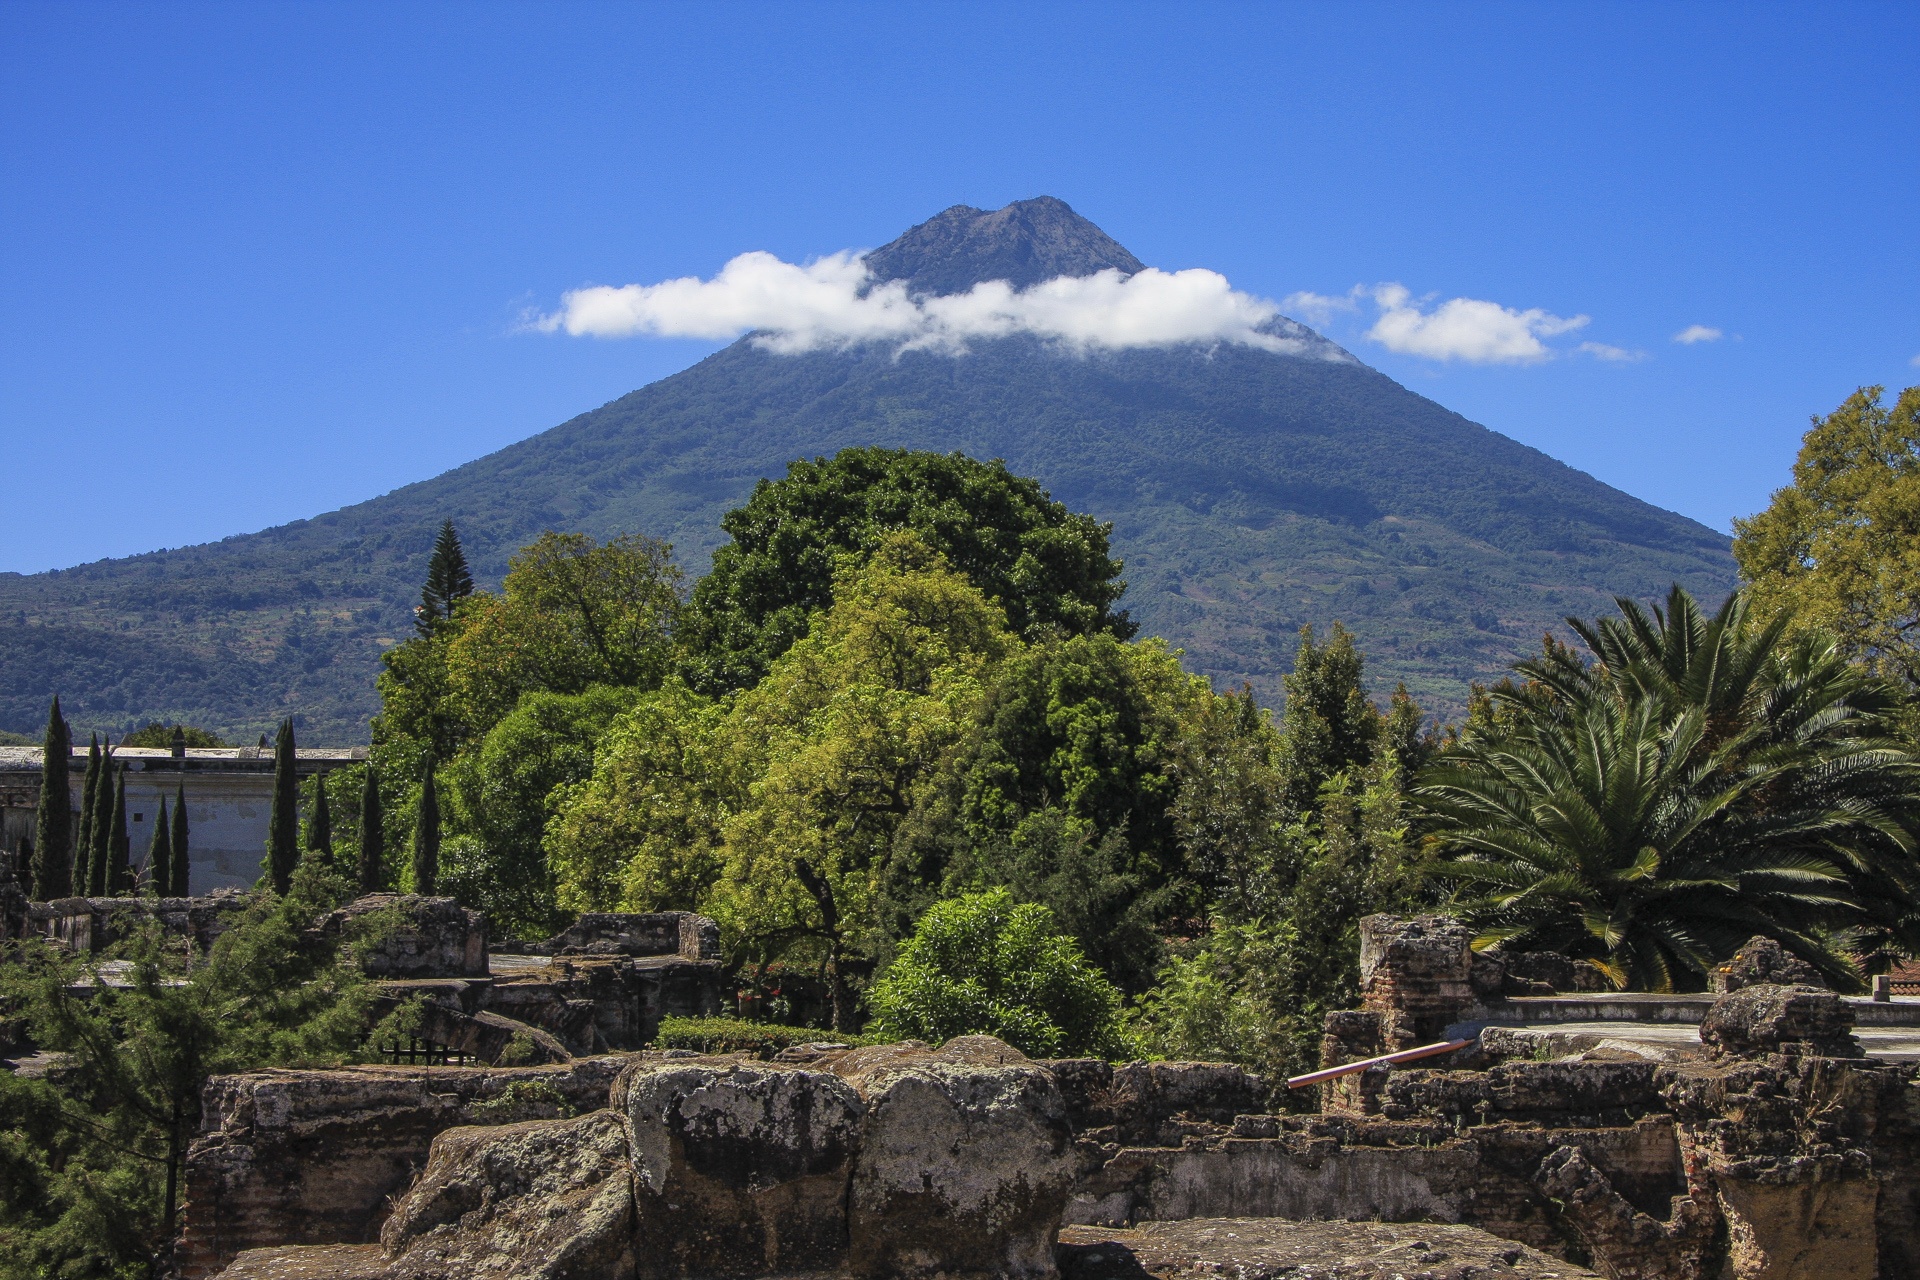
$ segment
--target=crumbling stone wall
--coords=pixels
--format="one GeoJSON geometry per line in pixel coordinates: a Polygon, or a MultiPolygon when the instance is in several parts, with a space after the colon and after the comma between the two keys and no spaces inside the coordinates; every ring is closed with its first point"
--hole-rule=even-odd
{"type": "Polygon", "coordinates": [[[157,923],[169,937],[191,940],[196,949],[204,953],[250,904],[247,894],[227,889],[200,896],[181,898],[100,898],[72,897],[31,904],[28,912],[31,930],[80,952],[97,951],[124,940],[145,923],[157,923]]]}
{"type": "Polygon", "coordinates": [[[454,898],[404,894],[374,894],[358,898],[333,912],[322,925],[323,930],[339,934],[370,915],[385,913],[395,925],[383,933],[360,956],[361,969],[370,977],[395,979],[418,978],[480,977],[489,974],[487,917],[482,913],[462,907],[454,898]]]}
{"type": "Polygon", "coordinates": [[[366,1242],[376,1239],[390,1197],[401,1193],[427,1159],[434,1137],[453,1127],[600,1109],[627,1057],[601,1057],[561,1065],[508,1069],[367,1066],[332,1070],[269,1070],[213,1078],[204,1092],[201,1136],[190,1146],[184,1169],[184,1231],[179,1253],[188,1276],[211,1275],[241,1250],[277,1244],[366,1242]]]}

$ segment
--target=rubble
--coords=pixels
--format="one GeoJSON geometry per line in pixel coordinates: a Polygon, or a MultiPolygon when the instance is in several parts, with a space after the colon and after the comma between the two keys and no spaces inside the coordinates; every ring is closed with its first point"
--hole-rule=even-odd
{"type": "MultiPolygon", "coordinates": [[[[254,1073],[208,1092],[217,1121],[190,1156],[188,1240],[224,1247],[306,1240],[325,1248],[256,1250],[234,1261],[233,1280],[296,1280],[327,1274],[371,1280],[651,1280],[788,1275],[1112,1280],[1228,1274],[1352,1280],[1605,1276],[1612,1280],[1887,1280],[1920,1274],[1920,1088],[1914,1067],[1859,1056],[1852,1003],[1811,986],[1749,982],[1722,996],[1547,996],[1596,1028],[1638,1017],[1698,1042],[1667,1060],[1603,1046],[1543,1060],[1540,1038],[1489,1025],[1472,1051],[1347,1077],[1318,1113],[1276,1113],[1270,1082],[1230,1064],[1029,1059],[991,1036],[849,1048],[822,1042],[787,1062],[654,1053],[508,1071],[254,1073]],[[514,1078],[519,1093],[473,1082],[514,1078]],[[370,1235],[391,1198],[380,1246],[370,1235]]],[[[1328,1015],[1324,1043],[1331,1063],[1439,1033],[1464,1034],[1581,975],[1576,965],[1471,951],[1465,929],[1441,917],[1367,920],[1364,1007],[1328,1015]]],[[[472,1016],[505,1006],[540,1017],[583,1016],[560,992],[590,967],[714,961],[584,950],[539,960],[541,994],[500,995],[523,978],[441,979],[437,999],[472,1016]]],[[[596,921],[564,946],[680,945],[681,928],[596,921]]],[[[1740,972],[1777,973],[1764,947],[1740,972]]]]}
{"type": "Polygon", "coordinates": [[[1710,990],[1717,994],[1728,994],[1750,986],[1765,984],[1773,985],[1825,987],[1816,970],[1809,964],[1788,952],[1775,940],[1758,934],[1741,947],[1728,962],[1715,968],[1709,975],[1710,990]]]}

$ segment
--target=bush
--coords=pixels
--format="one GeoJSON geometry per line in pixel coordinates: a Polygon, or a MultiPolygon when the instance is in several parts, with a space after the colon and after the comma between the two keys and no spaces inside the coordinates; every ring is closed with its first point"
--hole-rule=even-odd
{"type": "Polygon", "coordinates": [[[992,1034],[1033,1057],[1124,1054],[1118,989],[1086,961],[1076,940],[1056,931],[1052,913],[1037,904],[1016,904],[1009,890],[1003,888],[939,902],[925,913],[894,963],[872,989],[871,1003],[878,1016],[869,1031],[889,1039],[918,1038],[936,1044],[963,1034],[992,1034]]]}
{"type": "Polygon", "coordinates": [[[871,1036],[855,1036],[817,1028],[806,1028],[720,1017],[700,1018],[671,1016],[662,1019],[653,1043],[655,1049],[686,1049],[712,1054],[749,1052],[766,1058],[793,1045],[819,1042],[861,1045],[882,1042],[871,1036]]]}

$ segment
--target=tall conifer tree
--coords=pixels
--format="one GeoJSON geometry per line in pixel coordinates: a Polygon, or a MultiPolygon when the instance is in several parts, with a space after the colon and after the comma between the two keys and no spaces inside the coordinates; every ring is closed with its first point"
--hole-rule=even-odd
{"type": "Polygon", "coordinates": [[[98,734],[92,734],[86,768],[83,779],[82,796],[77,835],[74,845],[71,881],[71,893],[85,897],[90,891],[92,839],[93,824],[101,765],[101,756],[98,734]]]}
{"type": "Polygon", "coordinates": [[[435,625],[449,617],[457,600],[473,593],[474,586],[469,567],[452,521],[448,519],[444,523],[436,539],[431,555],[416,624],[423,634],[430,633],[435,625]]]}
{"type": "Polygon", "coordinates": [[[70,775],[71,745],[69,731],[61,711],[58,696],[53,698],[43,745],[42,782],[37,813],[34,839],[35,859],[31,870],[30,897],[41,902],[71,894],[73,863],[72,801],[70,775]]]}
{"type": "Polygon", "coordinates": [[[127,767],[123,765],[116,771],[108,826],[107,871],[105,889],[107,896],[117,897],[129,894],[133,887],[130,851],[130,836],[126,803],[126,783],[127,767]]]}
{"type": "Polygon", "coordinates": [[[307,853],[315,857],[321,864],[331,866],[333,861],[333,851],[329,805],[324,776],[316,774],[312,781],[313,794],[309,809],[305,845],[307,853]]]}
{"type": "Polygon", "coordinates": [[[113,849],[112,830],[113,826],[115,769],[110,738],[103,746],[100,774],[96,783],[93,821],[89,854],[88,896],[101,897],[110,895],[113,849]]]}
{"type": "Polygon", "coordinates": [[[440,846],[440,815],[433,753],[429,752],[424,762],[419,803],[417,807],[412,849],[414,893],[433,896],[437,890],[437,877],[440,846]]]}
{"type": "Polygon", "coordinates": [[[168,896],[185,897],[190,893],[189,825],[183,780],[178,787],[172,816],[171,853],[172,878],[168,896]]]}
{"type": "Polygon", "coordinates": [[[146,865],[146,881],[148,893],[156,897],[169,896],[172,881],[171,834],[166,798],[162,797],[154,825],[146,865]]]}
{"type": "Polygon", "coordinates": [[[289,891],[292,876],[299,857],[298,782],[296,774],[296,753],[293,729],[290,717],[280,723],[275,745],[275,771],[269,821],[266,869],[275,892],[283,895],[289,891]]]}
{"type": "Polygon", "coordinates": [[[380,892],[385,884],[385,842],[384,817],[378,783],[373,765],[369,762],[365,771],[360,805],[358,883],[359,890],[362,895],[380,892]]]}

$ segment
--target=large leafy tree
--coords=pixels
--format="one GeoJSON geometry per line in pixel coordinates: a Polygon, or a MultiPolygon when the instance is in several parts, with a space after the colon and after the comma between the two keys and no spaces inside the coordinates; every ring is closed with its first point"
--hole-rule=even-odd
{"type": "Polygon", "coordinates": [[[1028,639],[1054,629],[1073,634],[1133,635],[1135,625],[1113,607],[1124,591],[1120,562],[1109,556],[1109,528],[1052,500],[1036,481],[1011,473],[1001,462],[983,463],[962,455],[866,447],[843,450],[830,459],[794,462],[783,480],[760,482],[747,504],[726,514],[721,525],[733,540],[716,551],[712,572],[695,587],[689,641],[691,682],[710,692],[749,687],[808,629],[811,615],[830,606],[842,556],[869,557],[892,530],[909,530],[1003,608],[1014,631],[1028,639]]]}
{"type": "Polygon", "coordinates": [[[1771,936],[1842,983],[1857,980],[1852,956],[1920,943],[1914,896],[1920,889],[1920,764],[1884,734],[1891,700],[1884,685],[1852,666],[1828,637],[1785,638],[1783,619],[1758,624],[1739,594],[1709,617],[1677,586],[1662,610],[1622,600],[1620,616],[1591,626],[1571,620],[1596,662],[1554,644],[1492,696],[1504,709],[1423,773],[1414,792],[1447,856],[1433,872],[1458,887],[1463,908],[1487,940],[1590,958],[1622,986],[1661,990],[1700,985],[1710,967],[1755,933],[1771,936]]]}
{"type": "Polygon", "coordinates": [[[1794,632],[1821,630],[1836,635],[1843,649],[1913,689],[1920,689],[1920,386],[1904,390],[1890,409],[1882,404],[1882,387],[1861,388],[1828,416],[1814,419],[1795,464],[1792,484],[1775,492],[1767,510],[1735,524],[1734,552],[1760,612],[1789,616],[1794,632]]]}
{"type": "Polygon", "coordinates": [[[531,693],[523,696],[516,708],[444,769],[447,839],[441,852],[440,890],[487,913],[498,937],[542,937],[559,927],[553,882],[541,847],[554,800],[568,786],[592,775],[596,743],[612,723],[642,696],[637,690],[595,685],[580,694],[531,693]]]}

